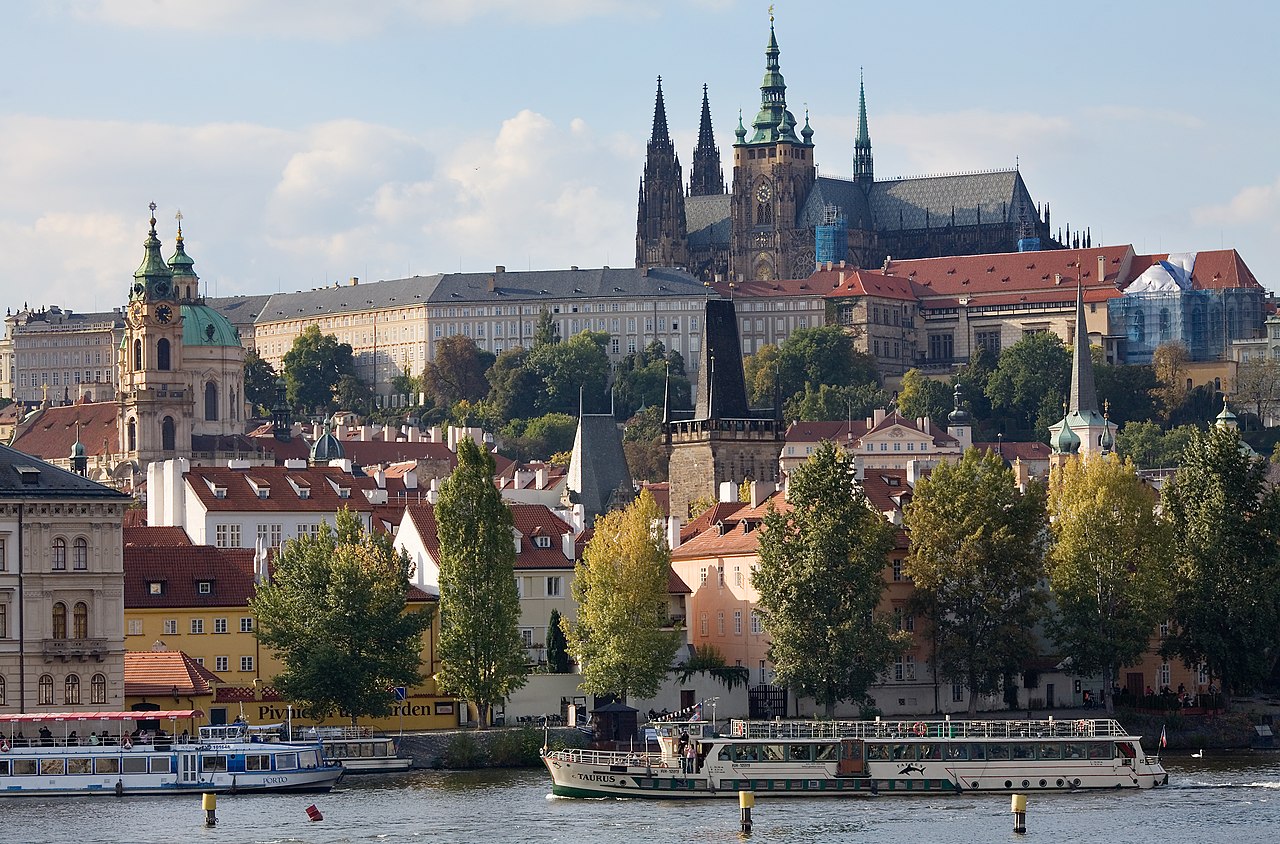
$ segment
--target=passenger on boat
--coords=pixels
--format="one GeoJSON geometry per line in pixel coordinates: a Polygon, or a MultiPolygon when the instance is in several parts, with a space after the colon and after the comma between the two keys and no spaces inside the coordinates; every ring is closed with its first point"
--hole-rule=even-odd
{"type": "Polygon", "coordinates": [[[72,730],[67,737],[67,746],[78,746],[79,742],[78,731],[72,730]]]}
{"type": "Polygon", "coordinates": [[[695,773],[697,768],[697,756],[695,748],[692,743],[688,743],[685,748],[684,771],[687,774],[695,773]]]}
{"type": "Polygon", "coordinates": [[[47,726],[41,726],[39,730],[39,735],[42,746],[53,746],[53,738],[52,733],[47,726]]]}
{"type": "Polygon", "coordinates": [[[19,731],[14,738],[13,745],[16,747],[25,747],[28,743],[22,731],[19,731]]]}
{"type": "Polygon", "coordinates": [[[190,736],[188,730],[184,729],[179,739],[179,743],[184,745],[189,743],[190,736]]]}
{"type": "Polygon", "coordinates": [[[91,731],[88,736],[88,744],[91,746],[98,746],[100,742],[99,736],[91,731]]]}

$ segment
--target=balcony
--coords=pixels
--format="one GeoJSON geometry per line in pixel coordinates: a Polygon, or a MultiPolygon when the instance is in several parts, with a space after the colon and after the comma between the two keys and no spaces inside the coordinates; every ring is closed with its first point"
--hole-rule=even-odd
{"type": "Polygon", "coordinates": [[[43,639],[43,655],[46,660],[57,659],[65,662],[69,660],[82,661],[89,659],[100,662],[107,656],[109,652],[107,640],[99,638],[81,638],[77,639],[43,639]]]}

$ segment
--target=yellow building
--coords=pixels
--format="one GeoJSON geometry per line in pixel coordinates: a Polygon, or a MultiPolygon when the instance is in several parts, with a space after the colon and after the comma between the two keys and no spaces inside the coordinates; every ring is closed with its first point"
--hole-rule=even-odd
{"type": "MultiPolygon", "coordinates": [[[[255,588],[255,550],[193,545],[180,527],[127,528],[124,557],[125,579],[125,642],[128,651],[181,651],[216,676],[211,700],[181,703],[204,709],[209,723],[225,723],[242,714],[252,723],[277,722],[286,719],[291,702],[283,699],[271,682],[283,666],[274,654],[261,646],[254,634],[257,622],[248,605],[255,588]]],[[[405,698],[388,718],[367,722],[377,730],[436,729],[458,726],[459,705],[455,698],[439,696],[431,678],[407,689],[405,698]]],[[[428,679],[438,671],[438,618],[423,636],[422,672],[428,679]]],[[[294,724],[326,723],[309,717],[302,705],[291,704],[294,724]]],[[[410,603],[435,600],[419,590],[411,589],[410,603]]],[[[331,716],[329,722],[344,722],[340,716],[331,716]]]]}

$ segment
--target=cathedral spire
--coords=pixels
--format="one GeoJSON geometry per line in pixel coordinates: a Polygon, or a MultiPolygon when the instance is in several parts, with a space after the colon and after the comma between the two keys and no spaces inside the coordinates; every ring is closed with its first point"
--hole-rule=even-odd
{"type": "Polygon", "coordinates": [[[689,262],[682,169],[669,134],[660,76],[658,78],[652,134],[648,143],[644,174],[638,202],[636,267],[664,266],[687,267],[689,262]]]}
{"type": "Polygon", "coordinates": [[[786,85],[780,70],[779,57],[780,53],[774,29],[773,17],[771,13],[769,42],[766,51],[766,68],[761,87],[761,108],[752,125],[755,131],[750,144],[771,144],[780,141],[789,141],[797,144],[801,143],[794,130],[797,121],[787,110],[785,97],[786,85]]]}
{"type": "Polygon", "coordinates": [[[151,212],[149,233],[144,243],[144,256],[141,264],[134,274],[135,281],[131,290],[130,299],[144,299],[165,298],[169,297],[172,273],[161,256],[161,244],[156,233],[156,220],[154,214],[157,205],[153,202],[148,205],[151,212]]]}
{"type": "Polygon", "coordinates": [[[1070,393],[1068,412],[1075,412],[1084,416],[1097,415],[1098,406],[1089,336],[1085,320],[1082,283],[1078,283],[1076,310],[1076,323],[1070,393]]]}
{"type": "Polygon", "coordinates": [[[719,150],[715,143],[712,126],[707,85],[704,83],[701,117],[698,142],[693,154],[689,193],[693,196],[713,195],[726,193],[719,150]]]}
{"type": "Polygon", "coordinates": [[[860,183],[869,183],[874,181],[874,175],[872,147],[868,124],[866,108],[865,88],[860,69],[859,117],[855,145],[854,178],[860,183]]]}
{"type": "Polygon", "coordinates": [[[669,133],[661,82],[661,76],[658,76],[652,132],[650,142],[651,147],[657,143],[670,143],[669,133]]]}

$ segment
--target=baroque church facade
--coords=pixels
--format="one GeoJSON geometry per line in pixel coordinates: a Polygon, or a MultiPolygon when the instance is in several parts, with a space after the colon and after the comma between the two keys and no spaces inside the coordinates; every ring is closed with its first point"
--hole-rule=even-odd
{"type": "Polygon", "coordinates": [[[814,134],[806,113],[802,127],[787,106],[785,81],[780,69],[780,52],[771,17],[760,110],[748,128],[740,117],[733,146],[732,192],[726,190],[705,85],[699,134],[687,193],[679,160],[670,138],[660,78],[638,209],[636,266],[682,266],[701,279],[745,281],[808,277],[820,263],[845,261],[854,267],[877,268],[887,259],[923,258],[1062,247],[1051,235],[1048,206],[1041,214],[1017,169],[876,181],[864,86],[860,83],[859,116],[851,177],[817,176],[814,134]]]}

